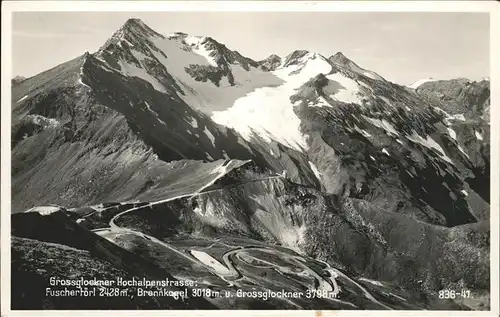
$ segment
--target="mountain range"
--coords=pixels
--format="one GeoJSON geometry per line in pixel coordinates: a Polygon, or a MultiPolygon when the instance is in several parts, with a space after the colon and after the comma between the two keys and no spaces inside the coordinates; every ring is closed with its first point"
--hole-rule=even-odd
{"type": "Polygon", "coordinates": [[[32,77],[12,80],[12,308],[97,309],[244,309],[489,309],[490,80],[424,80],[408,87],[393,83],[374,72],[363,68],[340,52],[328,57],[305,50],[296,50],[283,57],[272,55],[258,62],[211,38],[177,32],[163,36],[138,19],[130,19],[94,53],[87,53],[32,77]],[[155,296],[86,299],[44,298],[45,278],[55,275],[70,278],[88,277],[96,274],[105,279],[118,276],[194,280],[213,294],[181,302],[155,296]],[[223,298],[216,295],[225,291],[236,294],[236,289],[270,291],[327,290],[336,294],[335,298],[271,299],[240,297],[223,298]],[[473,297],[445,301],[437,296],[442,289],[468,289],[473,297]],[[28,277],[34,281],[30,290],[15,284],[15,280],[28,277]]]}

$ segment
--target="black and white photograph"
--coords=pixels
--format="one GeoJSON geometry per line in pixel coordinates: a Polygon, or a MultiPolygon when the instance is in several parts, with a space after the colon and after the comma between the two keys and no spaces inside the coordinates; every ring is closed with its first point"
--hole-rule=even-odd
{"type": "Polygon", "coordinates": [[[2,315],[11,311],[56,310],[219,310],[316,311],[316,317],[331,311],[480,311],[498,314],[498,267],[498,193],[491,190],[498,181],[497,157],[492,156],[494,110],[491,110],[491,18],[499,3],[476,2],[489,9],[467,12],[378,10],[373,12],[324,10],[305,2],[302,10],[274,10],[294,3],[260,2],[248,2],[249,10],[226,10],[225,3],[236,8],[237,2],[214,2],[212,9],[168,9],[168,3],[145,11],[136,2],[135,11],[121,11],[119,2],[112,3],[114,11],[99,9],[105,1],[92,3],[94,10],[27,9],[10,12],[9,49],[8,83],[2,82],[9,95],[2,102],[2,293],[2,315]]]}

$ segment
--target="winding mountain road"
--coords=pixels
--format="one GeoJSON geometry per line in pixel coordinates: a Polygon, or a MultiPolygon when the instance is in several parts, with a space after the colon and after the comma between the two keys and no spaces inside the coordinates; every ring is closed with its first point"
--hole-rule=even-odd
{"type": "MultiPolygon", "coordinates": [[[[303,269],[310,276],[317,282],[316,291],[326,291],[334,294],[327,299],[357,308],[354,304],[340,300],[336,298],[341,291],[336,279],[341,278],[349,281],[358,287],[367,299],[386,309],[392,309],[377,300],[362,286],[325,262],[319,261],[327,266],[326,270],[329,276],[329,281],[305,264],[302,257],[286,253],[278,250],[255,246],[245,247],[230,250],[222,255],[223,264],[205,252],[197,250],[192,250],[188,252],[181,251],[167,243],[147,234],[131,229],[118,226],[116,223],[119,218],[133,211],[154,206],[187,197],[194,197],[201,194],[205,194],[219,190],[219,189],[204,191],[207,187],[212,185],[227,173],[226,169],[228,161],[220,166],[217,175],[209,182],[205,184],[194,192],[180,195],[166,199],[156,201],[139,205],[123,211],[113,216],[109,222],[109,228],[102,228],[91,230],[97,234],[110,233],[117,233],[132,234],[160,245],[197,264],[201,264],[214,274],[218,276],[230,286],[238,285],[238,280],[244,277],[235,266],[231,257],[235,256],[241,261],[240,253],[246,252],[245,256],[256,260],[278,270],[284,269],[279,265],[246,253],[253,250],[272,254],[303,269]]],[[[245,183],[285,177],[278,174],[278,175],[250,181],[245,183]]]]}

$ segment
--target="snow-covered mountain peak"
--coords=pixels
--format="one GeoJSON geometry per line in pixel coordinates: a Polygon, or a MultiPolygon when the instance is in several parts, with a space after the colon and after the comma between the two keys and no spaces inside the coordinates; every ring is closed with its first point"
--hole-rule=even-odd
{"type": "Polygon", "coordinates": [[[149,37],[164,37],[152,29],[141,20],[137,18],[130,18],[112,35],[111,39],[120,40],[126,39],[130,41],[132,39],[136,40],[140,40],[149,37]]]}
{"type": "Polygon", "coordinates": [[[135,28],[149,29],[149,27],[139,18],[130,18],[124,23],[124,27],[135,28]]]}
{"type": "Polygon", "coordinates": [[[329,74],[333,70],[331,63],[326,58],[319,54],[305,51],[295,51],[287,57],[283,65],[277,68],[273,73],[280,78],[297,88],[301,85],[319,74],[329,74]]]}
{"type": "Polygon", "coordinates": [[[314,59],[318,58],[326,60],[327,59],[317,53],[308,51],[306,50],[295,50],[286,56],[282,66],[284,68],[289,66],[298,65],[306,63],[310,60],[314,60],[314,59]]]}
{"type": "Polygon", "coordinates": [[[129,18],[120,29],[121,31],[126,32],[130,32],[138,34],[157,35],[161,35],[155,31],[147,25],[141,20],[137,18],[129,18]]]}
{"type": "Polygon", "coordinates": [[[328,58],[333,62],[343,65],[347,65],[349,62],[353,62],[345,56],[342,52],[338,52],[335,54],[328,58]]]}
{"type": "Polygon", "coordinates": [[[365,108],[365,104],[376,104],[380,115],[388,116],[400,103],[394,96],[405,98],[398,90],[376,74],[361,68],[342,53],[338,53],[327,59],[321,54],[305,50],[294,50],[283,59],[273,54],[263,62],[268,62],[267,70],[262,63],[254,61],[228,48],[211,37],[194,35],[178,32],[165,36],[152,32],[147,32],[148,27],[133,20],[130,25],[119,30],[115,39],[124,38],[111,44],[95,56],[105,69],[129,77],[137,77],[146,81],[156,90],[174,98],[179,98],[187,104],[211,116],[215,122],[234,129],[250,143],[256,136],[268,142],[275,141],[300,152],[308,149],[307,135],[300,129],[302,120],[295,112],[296,106],[338,108],[355,105],[365,108]]]}
{"type": "Polygon", "coordinates": [[[259,67],[258,63],[251,59],[242,55],[238,51],[230,50],[227,46],[211,37],[188,34],[181,32],[176,32],[166,36],[167,39],[175,41],[186,50],[191,51],[205,58],[210,65],[214,67],[218,67],[222,69],[228,69],[235,65],[242,67],[247,71],[254,67],[259,67]]]}
{"type": "Polygon", "coordinates": [[[101,58],[107,54],[112,55],[118,51],[122,52],[115,55],[113,59],[123,58],[123,53],[133,47],[137,51],[142,51],[142,53],[153,46],[152,41],[155,39],[164,39],[164,36],[156,32],[139,19],[135,18],[131,18],[124,23],[99,49],[95,54],[97,56],[101,58]]]}
{"type": "Polygon", "coordinates": [[[409,88],[416,89],[423,84],[427,82],[430,82],[437,81],[431,77],[428,78],[426,78],[415,81],[415,82],[408,86],[409,88]]]}
{"type": "Polygon", "coordinates": [[[133,20],[118,30],[94,56],[100,67],[109,72],[114,72],[129,78],[139,78],[151,84],[155,90],[173,96],[177,96],[190,105],[208,114],[216,110],[222,110],[233,105],[235,100],[260,87],[275,86],[283,82],[279,77],[260,67],[258,63],[208,36],[200,36],[177,32],[167,35],[163,35],[151,30],[140,22],[133,20]],[[220,89],[225,89],[223,94],[220,89]]]}
{"type": "MultiPolygon", "coordinates": [[[[165,36],[156,32],[139,19],[129,19],[105,44],[99,51],[100,52],[110,48],[120,47],[124,44],[134,48],[147,56],[150,55],[145,51],[153,51],[159,53],[164,57],[169,58],[169,53],[180,50],[189,51],[203,58],[204,62],[199,61],[190,63],[190,58],[177,61],[183,63],[188,62],[188,66],[193,65],[203,65],[215,67],[223,70],[227,73],[231,67],[230,65],[238,65],[242,67],[247,71],[252,67],[259,67],[258,63],[249,58],[242,56],[239,52],[231,50],[223,44],[208,36],[202,36],[192,35],[182,32],[175,32],[165,36]]],[[[173,53],[174,57],[179,54],[173,53]]]]}
{"type": "Polygon", "coordinates": [[[329,57],[328,60],[339,66],[347,69],[355,73],[372,79],[377,80],[386,81],[383,77],[376,73],[372,71],[365,69],[361,67],[343,54],[342,52],[337,52],[337,53],[329,57]]]}

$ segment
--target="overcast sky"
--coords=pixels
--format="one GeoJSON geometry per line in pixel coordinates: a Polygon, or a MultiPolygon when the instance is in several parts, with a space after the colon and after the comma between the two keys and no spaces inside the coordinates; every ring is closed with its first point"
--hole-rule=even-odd
{"type": "Polygon", "coordinates": [[[255,60],[260,60],[273,53],[284,56],[297,48],[321,53],[327,57],[340,51],[362,67],[375,71],[387,79],[400,84],[409,84],[419,79],[430,77],[442,79],[462,77],[478,80],[489,75],[489,13],[408,13],[318,12],[144,12],[18,12],[13,14],[13,74],[29,77],[82,54],[86,51],[94,52],[130,17],[138,17],[156,31],[163,34],[180,31],[194,35],[210,36],[234,50],[255,60]]]}

